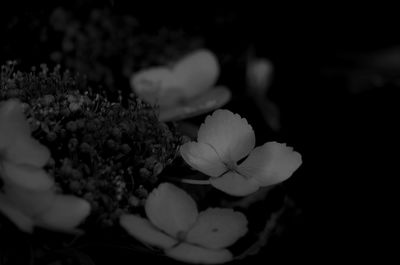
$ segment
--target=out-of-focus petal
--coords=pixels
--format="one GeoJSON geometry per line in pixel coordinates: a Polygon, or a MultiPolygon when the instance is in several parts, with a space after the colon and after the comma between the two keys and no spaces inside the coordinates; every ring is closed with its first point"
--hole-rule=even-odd
{"type": "Polygon", "coordinates": [[[247,218],[242,213],[233,211],[232,209],[214,208],[210,208],[200,213],[197,221],[194,226],[187,235],[186,240],[189,243],[197,244],[206,248],[219,249],[230,246],[247,233],[247,218]]]}
{"type": "Polygon", "coordinates": [[[198,142],[208,144],[212,146],[223,160],[223,162],[236,162],[248,155],[255,145],[255,135],[253,129],[248,123],[246,119],[242,118],[238,115],[226,110],[218,109],[211,115],[207,116],[204,123],[200,127],[198,134],[198,142]]]}
{"type": "Polygon", "coordinates": [[[219,176],[227,170],[226,166],[223,163],[221,159],[215,151],[211,146],[206,144],[193,142],[188,142],[180,147],[180,153],[183,158],[190,166],[203,173],[210,176],[215,177],[219,176]]]}
{"type": "Polygon", "coordinates": [[[250,154],[248,158],[241,164],[239,165],[238,170],[240,173],[253,178],[260,183],[261,186],[266,186],[275,184],[283,181],[290,177],[297,169],[301,165],[302,161],[301,155],[297,152],[293,151],[293,148],[289,147],[284,144],[273,142],[268,142],[263,145],[255,148],[250,154]]]}
{"type": "Polygon", "coordinates": [[[171,248],[173,246],[177,243],[177,240],[167,235],[159,230],[151,224],[148,220],[138,216],[134,215],[127,214],[120,217],[120,224],[129,234],[142,242],[159,247],[165,249],[171,248]]]}
{"type": "Polygon", "coordinates": [[[4,161],[2,164],[2,175],[5,182],[14,185],[18,186],[21,188],[32,190],[41,191],[49,189],[54,185],[54,181],[45,171],[40,168],[26,164],[16,164],[11,162],[4,161]]]}
{"type": "Polygon", "coordinates": [[[150,221],[157,227],[173,237],[177,238],[180,233],[184,233],[188,231],[196,221],[198,215],[197,206],[192,197],[183,190],[172,184],[168,183],[162,183],[148,195],[145,205],[145,211],[150,221]]]}
{"type": "Polygon", "coordinates": [[[171,69],[164,67],[154,67],[152,68],[146,69],[138,72],[133,75],[131,79],[131,85],[136,94],[142,99],[147,102],[151,104],[157,104],[161,106],[168,106],[176,103],[179,99],[179,95],[175,92],[173,96],[167,95],[167,91],[177,87],[173,83],[175,78],[173,76],[171,69]]]}
{"type": "Polygon", "coordinates": [[[39,167],[43,167],[48,161],[50,157],[50,152],[47,147],[41,144],[36,140],[29,136],[30,137],[19,137],[11,147],[7,149],[6,154],[6,158],[11,161],[17,164],[25,164],[34,166],[39,167]]]}
{"type": "Polygon", "coordinates": [[[74,196],[68,195],[56,195],[52,203],[51,207],[38,217],[38,225],[49,228],[59,230],[63,230],[65,231],[72,230],[83,221],[89,215],[90,211],[90,204],[86,201],[80,198],[74,196]]]}
{"type": "Polygon", "coordinates": [[[210,178],[211,185],[220,190],[228,194],[235,196],[246,196],[258,190],[260,186],[260,184],[252,178],[246,178],[234,172],[231,171],[218,178],[210,178]]]}
{"type": "Polygon", "coordinates": [[[185,243],[182,243],[177,246],[166,251],[166,255],[177,260],[189,263],[210,264],[216,264],[225,263],[233,259],[232,253],[226,249],[221,249],[217,250],[213,249],[208,249],[200,247],[185,243]]]}
{"type": "Polygon", "coordinates": [[[8,202],[25,214],[32,217],[39,215],[46,211],[52,205],[55,195],[53,189],[41,190],[33,190],[22,188],[18,186],[7,183],[3,188],[4,194],[7,198],[8,202]]]}
{"type": "Polygon", "coordinates": [[[16,137],[23,136],[30,137],[30,129],[23,112],[22,106],[19,100],[12,99],[6,101],[0,102],[0,150],[13,144],[16,137]]]}
{"type": "Polygon", "coordinates": [[[208,50],[200,49],[189,54],[174,65],[173,72],[173,77],[176,79],[174,83],[181,88],[181,92],[184,98],[187,99],[192,98],[214,87],[220,72],[219,67],[218,61],[216,57],[213,53],[208,50]]]}
{"type": "Polygon", "coordinates": [[[32,218],[31,218],[22,212],[17,208],[12,203],[8,202],[7,197],[1,194],[0,195],[0,211],[6,216],[21,230],[25,232],[30,233],[33,231],[34,224],[32,218]]]}

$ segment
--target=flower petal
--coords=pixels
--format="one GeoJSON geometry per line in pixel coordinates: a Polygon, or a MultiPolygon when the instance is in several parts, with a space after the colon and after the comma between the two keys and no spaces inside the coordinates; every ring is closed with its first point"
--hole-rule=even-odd
{"type": "Polygon", "coordinates": [[[218,61],[216,57],[213,53],[208,50],[200,49],[189,54],[174,65],[173,76],[176,78],[175,83],[180,89],[181,87],[181,92],[185,99],[189,99],[201,94],[206,91],[214,87],[220,72],[219,67],[218,61]]]}
{"type": "Polygon", "coordinates": [[[48,148],[38,142],[38,141],[31,137],[18,137],[13,146],[7,149],[6,154],[6,158],[11,161],[17,164],[26,164],[38,167],[43,167],[48,161],[50,157],[50,152],[48,148]]]}
{"type": "Polygon", "coordinates": [[[215,151],[211,146],[206,144],[193,142],[188,142],[180,147],[180,153],[183,158],[190,166],[203,173],[210,176],[215,177],[219,176],[224,173],[228,168],[222,163],[221,159],[215,151]]]}
{"type": "Polygon", "coordinates": [[[90,213],[90,204],[86,201],[80,198],[74,196],[68,195],[56,195],[52,202],[52,206],[45,211],[45,212],[38,217],[38,225],[48,228],[53,229],[62,230],[66,231],[71,230],[81,223],[90,213]]]}
{"type": "Polygon", "coordinates": [[[217,249],[228,247],[237,241],[241,237],[247,233],[247,219],[243,213],[236,212],[231,209],[217,208],[208,208],[208,209],[200,213],[197,221],[192,229],[188,233],[186,239],[187,242],[202,246],[206,248],[217,249]]]}
{"type": "Polygon", "coordinates": [[[34,190],[23,188],[16,185],[12,185],[7,183],[3,188],[5,196],[10,204],[11,204],[20,211],[29,216],[33,217],[37,215],[41,214],[48,209],[51,205],[53,201],[55,195],[53,189],[43,190],[34,190]]]}
{"type": "Polygon", "coordinates": [[[19,100],[12,99],[6,101],[0,102],[0,150],[13,144],[16,137],[21,136],[30,136],[30,129],[23,112],[22,105],[19,100]]]}
{"type": "Polygon", "coordinates": [[[293,148],[289,147],[284,144],[273,142],[268,142],[263,145],[255,148],[244,162],[238,166],[238,170],[240,173],[253,178],[260,183],[261,186],[269,186],[284,181],[292,175],[302,163],[301,155],[297,152],[293,151],[293,148]]]}
{"type": "Polygon", "coordinates": [[[236,162],[249,154],[255,145],[255,135],[253,129],[248,123],[246,119],[242,118],[237,114],[234,114],[227,110],[223,110],[219,109],[205,119],[205,122],[200,127],[198,134],[198,142],[211,145],[225,163],[236,162]]]}
{"type": "Polygon", "coordinates": [[[155,67],[146,69],[134,74],[131,79],[131,85],[138,96],[145,101],[151,104],[157,104],[161,106],[168,106],[176,104],[182,97],[182,89],[177,87],[175,83],[176,79],[173,75],[172,71],[166,67],[155,67]]]}
{"type": "Polygon", "coordinates": [[[203,248],[189,244],[183,243],[175,247],[166,251],[166,255],[177,260],[189,263],[214,264],[225,263],[233,259],[232,253],[226,249],[222,249],[216,250],[203,248]]]}
{"type": "Polygon", "coordinates": [[[145,208],[146,213],[150,221],[157,227],[173,237],[177,238],[179,233],[186,233],[196,220],[198,215],[197,206],[192,197],[183,190],[170,183],[163,183],[151,192],[146,201],[145,208]]]}
{"type": "Polygon", "coordinates": [[[230,171],[220,177],[216,178],[210,178],[211,185],[220,190],[228,194],[235,196],[245,196],[251,194],[259,189],[260,184],[252,178],[247,179],[235,172],[230,171]]]}
{"type": "Polygon", "coordinates": [[[15,185],[21,188],[32,190],[41,191],[50,189],[54,184],[53,180],[45,171],[40,168],[26,164],[17,164],[5,161],[1,164],[2,166],[2,175],[5,182],[10,184],[15,185]]]}
{"type": "Polygon", "coordinates": [[[143,242],[165,249],[171,248],[173,246],[177,243],[177,240],[167,235],[159,230],[151,224],[148,220],[138,216],[129,214],[125,214],[120,217],[120,225],[131,235],[137,239],[143,242]]]}
{"type": "Polygon", "coordinates": [[[25,232],[32,233],[34,224],[32,218],[31,218],[25,214],[13,205],[12,203],[8,202],[7,197],[1,194],[0,195],[0,211],[6,216],[21,230],[25,232]]]}

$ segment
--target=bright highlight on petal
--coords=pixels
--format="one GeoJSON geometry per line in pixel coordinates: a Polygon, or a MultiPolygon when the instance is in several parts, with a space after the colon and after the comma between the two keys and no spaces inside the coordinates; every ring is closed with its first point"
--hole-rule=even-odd
{"type": "Polygon", "coordinates": [[[183,243],[173,248],[166,251],[166,255],[170,257],[184,262],[193,263],[210,264],[214,264],[225,263],[233,259],[232,253],[225,249],[220,249],[216,250],[212,249],[208,249],[196,246],[189,244],[183,243]]]}
{"type": "Polygon", "coordinates": [[[235,243],[237,239],[243,236],[247,233],[247,219],[241,212],[235,212],[231,209],[215,208],[210,208],[202,212],[201,212],[197,221],[193,228],[189,231],[186,238],[187,242],[203,246],[212,249],[218,249],[227,247],[235,243]]]}
{"type": "Polygon", "coordinates": [[[207,175],[214,177],[218,177],[227,170],[226,166],[222,162],[220,158],[213,148],[209,145],[201,143],[192,142],[188,142],[180,147],[180,152],[185,161],[192,167],[201,172],[207,175]]]}
{"type": "Polygon", "coordinates": [[[261,186],[269,186],[283,181],[290,177],[298,168],[302,162],[301,155],[297,152],[293,151],[293,148],[286,146],[286,144],[282,144],[275,142],[268,142],[263,145],[256,148],[252,151],[247,159],[239,166],[238,171],[246,175],[251,176],[260,183],[261,186]]]}
{"type": "Polygon", "coordinates": [[[208,144],[214,148],[219,155],[223,162],[227,163],[232,162],[236,162],[248,155],[255,145],[255,135],[253,129],[248,123],[246,119],[242,118],[237,114],[234,114],[227,110],[217,110],[211,115],[207,116],[206,120],[201,126],[198,133],[198,142],[208,144]]]}
{"type": "Polygon", "coordinates": [[[162,183],[149,195],[146,201],[145,208],[146,214],[152,223],[166,233],[173,237],[177,237],[179,233],[187,231],[195,222],[198,216],[197,205],[190,195],[183,190],[169,183],[162,183]]]}

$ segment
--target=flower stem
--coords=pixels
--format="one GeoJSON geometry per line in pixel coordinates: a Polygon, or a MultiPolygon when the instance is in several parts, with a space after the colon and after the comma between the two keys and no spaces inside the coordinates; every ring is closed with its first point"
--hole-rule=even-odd
{"type": "Polygon", "coordinates": [[[189,179],[169,177],[167,179],[172,181],[185,183],[189,184],[198,185],[209,185],[210,183],[209,179],[205,180],[189,179]]]}

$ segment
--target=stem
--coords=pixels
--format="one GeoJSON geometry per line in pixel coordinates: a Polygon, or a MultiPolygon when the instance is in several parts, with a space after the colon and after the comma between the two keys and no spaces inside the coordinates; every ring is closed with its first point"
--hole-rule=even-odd
{"type": "Polygon", "coordinates": [[[208,179],[206,180],[187,179],[183,179],[171,177],[168,177],[167,179],[172,181],[185,183],[189,184],[198,185],[209,185],[210,183],[210,181],[208,179]]]}

